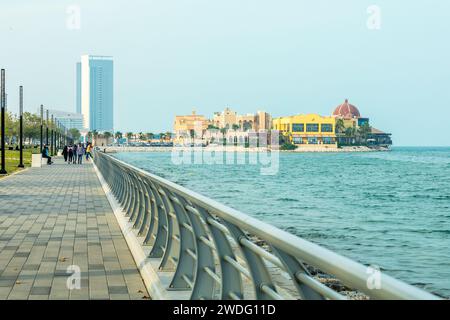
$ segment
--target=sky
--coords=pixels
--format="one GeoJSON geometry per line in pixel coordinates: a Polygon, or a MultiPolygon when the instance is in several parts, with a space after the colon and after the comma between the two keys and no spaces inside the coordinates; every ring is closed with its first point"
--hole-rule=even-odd
{"type": "Polygon", "coordinates": [[[114,56],[114,123],[116,131],[159,132],[172,130],[174,115],[190,114],[192,110],[209,117],[228,106],[240,113],[252,113],[263,109],[275,117],[304,113],[331,114],[334,108],[346,99],[358,107],[362,115],[370,118],[373,126],[393,134],[394,144],[408,146],[450,146],[450,18],[450,0],[413,1],[401,0],[313,0],[136,0],[130,1],[78,0],[3,0],[0,6],[0,67],[7,70],[8,109],[13,111],[18,109],[18,86],[24,85],[25,110],[35,112],[41,103],[52,109],[75,111],[75,64],[82,54],[114,56]],[[79,11],[79,24],[73,19],[76,15],[79,11]],[[367,10],[375,5],[378,11],[367,10]]]}

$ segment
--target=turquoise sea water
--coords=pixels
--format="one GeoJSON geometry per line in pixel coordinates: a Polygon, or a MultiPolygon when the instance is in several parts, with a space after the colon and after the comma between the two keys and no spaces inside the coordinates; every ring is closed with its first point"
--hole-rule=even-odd
{"type": "Polygon", "coordinates": [[[389,152],[369,153],[281,153],[279,160],[279,172],[275,175],[261,175],[259,165],[199,165],[189,164],[177,165],[172,162],[170,153],[117,153],[116,157],[136,166],[161,176],[304,238],[365,264],[379,265],[388,274],[446,297],[450,297],[450,148],[402,148],[398,147],[389,152]]]}

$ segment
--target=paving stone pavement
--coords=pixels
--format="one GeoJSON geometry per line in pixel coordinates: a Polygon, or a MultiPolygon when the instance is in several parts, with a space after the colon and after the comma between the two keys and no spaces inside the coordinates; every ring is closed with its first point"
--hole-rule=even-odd
{"type": "Polygon", "coordinates": [[[80,165],[69,165],[60,159],[56,159],[53,165],[40,168],[31,168],[12,176],[0,180],[0,299],[144,299],[149,297],[147,291],[114,215],[91,163],[80,165]]]}

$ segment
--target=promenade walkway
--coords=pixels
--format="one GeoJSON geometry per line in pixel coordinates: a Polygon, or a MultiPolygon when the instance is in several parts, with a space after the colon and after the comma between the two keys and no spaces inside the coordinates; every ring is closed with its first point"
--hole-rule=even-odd
{"type": "Polygon", "coordinates": [[[72,165],[65,164],[61,159],[56,159],[55,165],[38,168],[32,168],[12,176],[0,179],[0,299],[146,299],[148,295],[141,277],[104,192],[96,175],[92,164],[72,165]],[[67,283],[69,277],[74,277],[69,270],[79,268],[81,272],[81,287],[69,290],[67,283]]]}

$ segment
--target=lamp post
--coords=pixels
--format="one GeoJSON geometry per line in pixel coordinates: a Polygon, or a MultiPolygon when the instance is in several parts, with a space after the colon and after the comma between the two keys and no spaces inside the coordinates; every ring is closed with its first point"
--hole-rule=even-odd
{"type": "Polygon", "coordinates": [[[1,83],[0,100],[1,110],[1,165],[0,174],[5,174],[7,173],[6,169],[5,156],[5,70],[1,68],[1,83]]]}
{"type": "Polygon", "coordinates": [[[51,128],[50,132],[51,136],[50,145],[50,153],[53,157],[54,153],[54,122],[54,118],[52,113],[51,118],[51,122],[50,124],[51,128]]]}
{"type": "Polygon", "coordinates": [[[43,106],[41,103],[40,110],[41,119],[40,130],[40,152],[42,155],[43,145],[43,129],[44,117],[43,106]]]}
{"type": "Polygon", "coordinates": [[[49,139],[48,141],[49,130],[48,126],[49,122],[49,112],[47,108],[46,113],[46,145],[48,149],[48,145],[49,139]]]}
{"type": "Polygon", "coordinates": [[[23,86],[20,86],[19,91],[20,100],[19,101],[19,140],[20,158],[18,167],[20,168],[24,168],[23,159],[23,86]]]}
{"type": "Polygon", "coordinates": [[[56,147],[57,153],[60,147],[60,134],[59,123],[58,119],[55,120],[56,124],[56,147]]]}

